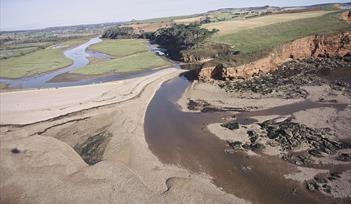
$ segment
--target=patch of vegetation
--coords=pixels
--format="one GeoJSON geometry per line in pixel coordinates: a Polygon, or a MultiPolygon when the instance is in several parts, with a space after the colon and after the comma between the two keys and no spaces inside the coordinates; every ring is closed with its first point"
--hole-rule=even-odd
{"type": "Polygon", "coordinates": [[[234,50],[230,46],[226,44],[214,43],[202,43],[202,44],[187,50],[181,51],[182,59],[184,62],[188,62],[189,63],[198,61],[205,60],[212,58],[221,58],[225,57],[227,58],[234,55],[238,54],[238,52],[234,50]]]}
{"type": "MultiPolygon", "coordinates": [[[[233,46],[235,49],[240,51],[241,55],[237,56],[236,59],[231,59],[235,62],[235,60],[240,58],[245,55],[249,54],[248,60],[252,60],[257,57],[261,57],[262,53],[268,53],[274,48],[293,40],[315,34],[329,34],[341,31],[347,31],[351,30],[351,26],[345,22],[339,19],[341,12],[334,12],[319,17],[309,18],[274,24],[262,27],[245,30],[231,34],[221,36],[217,36],[212,39],[216,42],[223,43],[233,46]]],[[[241,60],[241,63],[245,63],[250,61],[241,60]]],[[[235,64],[239,65],[239,63],[235,64]]]]}
{"type": "Polygon", "coordinates": [[[101,52],[107,54],[116,58],[118,58],[142,52],[147,52],[148,50],[146,43],[148,43],[144,40],[140,39],[131,39],[115,40],[111,40],[105,39],[101,42],[93,45],[88,48],[91,50],[95,50],[93,51],[101,52]]]}
{"type": "Polygon", "coordinates": [[[92,165],[93,165],[101,161],[102,161],[104,152],[107,145],[112,136],[112,134],[106,132],[102,132],[89,138],[81,144],[78,144],[74,146],[74,150],[78,153],[87,164],[92,165]]]}
{"type": "Polygon", "coordinates": [[[0,60],[0,77],[13,78],[18,78],[32,75],[48,71],[50,71],[70,65],[72,62],[71,60],[65,57],[61,49],[57,49],[49,47],[49,48],[39,50],[23,56],[0,60]]]}
{"type": "Polygon", "coordinates": [[[95,36],[84,36],[86,37],[82,37],[70,39],[62,41],[57,42],[56,44],[57,44],[66,48],[68,47],[70,48],[78,46],[88,41],[93,37],[95,36]]]}
{"type": "Polygon", "coordinates": [[[103,32],[105,33],[102,34],[102,38],[117,39],[129,39],[138,38],[139,36],[139,35],[135,33],[133,28],[129,27],[124,27],[118,26],[116,27],[110,28],[103,32]]]}
{"type": "Polygon", "coordinates": [[[5,45],[0,47],[0,60],[3,59],[7,59],[13,57],[23,56],[23,55],[31,53],[40,49],[44,49],[54,44],[51,42],[39,42],[37,43],[24,43],[5,45]]]}
{"type": "Polygon", "coordinates": [[[171,27],[167,28],[162,28],[158,30],[153,34],[152,39],[158,44],[162,47],[166,48],[170,57],[174,59],[181,59],[181,51],[187,50],[196,46],[203,42],[205,39],[209,37],[217,31],[215,30],[209,31],[209,30],[202,28],[198,25],[194,24],[188,25],[175,25],[171,27]]]}
{"type": "Polygon", "coordinates": [[[13,57],[23,56],[23,55],[31,53],[41,48],[35,47],[25,47],[27,48],[10,49],[4,50],[6,49],[1,49],[0,52],[0,60],[3,59],[7,59],[13,57]]]}
{"type": "Polygon", "coordinates": [[[73,71],[73,73],[83,74],[88,75],[96,75],[110,73],[124,73],[128,72],[139,71],[147,69],[161,67],[170,65],[169,63],[151,52],[143,52],[140,53],[108,61],[95,64],[91,64],[87,66],[73,71]]]}
{"type": "Polygon", "coordinates": [[[221,124],[221,126],[231,130],[238,129],[240,128],[240,126],[239,122],[235,121],[230,121],[223,124],[221,124]]]}
{"type": "Polygon", "coordinates": [[[75,38],[57,42],[36,42],[24,43],[16,42],[10,44],[2,45],[0,49],[0,77],[13,78],[18,78],[32,75],[54,70],[60,68],[67,66],[73,62],[64,56],[63,52],[63,48],[68,49],[68,48],[77,46],[89,40],[92,36],[86,36],[88,37],[75,38]],[[61,48],[53,47],[54,44],[61,46],[61,48]]]}
{"type": "Polygon", "coordinates": [[[7,86],[5,83],[0,83],[0,89],[4,89],[8,87],[7,86]]]}

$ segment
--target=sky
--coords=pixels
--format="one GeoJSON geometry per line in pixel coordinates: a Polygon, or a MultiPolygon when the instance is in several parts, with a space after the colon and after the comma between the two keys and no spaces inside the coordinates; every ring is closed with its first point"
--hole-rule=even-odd
{"type": "Polygon", "coordinates": [[[349,2],[344,0],[335,1],[331,0],[327,1],[319,0],[258,0],[254,1],[248,0],[0,0],[0,31],[11,30],[34,29],[56,26],[99,23],[110,22],[117,22],[126,21],[134,19],[145,19],[159,17],[183,15],[193,14],[221,8],[239,7],[262,6],[268,5],[275,6],[293,6],[335,2],[349,2]]]}

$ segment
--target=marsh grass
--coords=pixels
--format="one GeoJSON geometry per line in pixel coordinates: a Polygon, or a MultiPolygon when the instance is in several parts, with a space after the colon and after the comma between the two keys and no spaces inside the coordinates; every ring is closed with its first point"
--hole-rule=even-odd
{"type": "Polygon", "coordinates": [[[122,73],[139,71],[152,68],[156,68],[170,65],[171,64],[151,52],[143,52],[124,57],[115,59],[108,61],[103,62],[89,65],[85,67],[77,69],[73,73],[88,75],[97,75],[109,73],[122,73]]]}
{"type": "Polygon", "coordinates": [[[0,60],[0,77],[13,78],[18,78],[32,75],[49,71],[64,67],[69,65],[73,62],[64,56],[62,49],[55,49],[50,47],[48,48],[39,50],[22,56],[10,58],[8,59],[0,60]]]}
{"type": "Polygon", "coordinates": [[[95,44],[89,47],[90,50],[92,50],[104,53],[110,55],[115,58],[125,57],[126,56],[142,52],[144,52],[148,51],[147,44],[146,46],[147,41],[140,39],[130,39],[116,40],[112,40],[104,39],[103,41],[97,44],[95,44]]]}

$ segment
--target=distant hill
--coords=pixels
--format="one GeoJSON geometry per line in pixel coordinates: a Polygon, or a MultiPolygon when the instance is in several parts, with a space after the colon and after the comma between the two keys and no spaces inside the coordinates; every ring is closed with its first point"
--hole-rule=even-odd
{"type": "Polygon", "coordinates": [[[191,15],[179,16],[163,17],[150,19],[140,20],[134,20],[127,22],[117,22],[94,24],[77,25],[69,26],[64,26],[50,27],[42,29],[28,30],[6,31],[0,31],[0,35],[5,33],[24,32],[29,32],[27,33],[36,32],[44,32],[59,33],[59,34],[72,32],[79,33],[90,32],[94,33],[105,29],[111,27],[123,24],[130,23],[145,23],[167,21],[173,21],[179,19],[183,19],[202,16],[210,15],[229,12],[231,13],[236,12],[240,13],[243,12],[250,12],[258,14],[271,13],[275,13],[293,10],[315,9],[315,10],[319,9],[323,10],[330,9],[351,9],[351,2],[346,3],[331,3],[311,5],[307,6],[285,7],[279,7],[266,5],[266,6],[251,7],[241,8],[223,8],[215,10],[211,10],[207,12],[203,13],[195,14],[191,15]]]}

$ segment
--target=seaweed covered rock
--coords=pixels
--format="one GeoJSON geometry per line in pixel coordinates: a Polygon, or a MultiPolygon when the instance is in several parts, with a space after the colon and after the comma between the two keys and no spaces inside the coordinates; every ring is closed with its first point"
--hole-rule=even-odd
{"type": "Polygon", "coordinates": [[[307,86],[329,84],[331,88],[338,90],[351,89],[351,85],[345,81],[335,80],[328,76],[337,71],[346,72],[351,73],[351,63],[345,60],[337,58],[310,58],[308,59],[290,61],[280,66],[277,70],[265,75],[243,80],[243,79],[234,80],[232,81],[220,82],[219,86],[229,92],[250,92],[262,94],[262,95],[273,94],[283,98],[304,98],[309,94],[300,87],[307,86]]]}
{"type": "Polygon", "coordinates": [[[324,128],[321,129],[317,128],[310,128],[305,125],[293,122],[291,120],[287,120],[280,122],[274,122],[274,120],[268,120],[259,124],[263,130],[267,131],[267,137],[278,142],[281,147],[283,151],[289,151],[294,149],[302,145],[303,143],[310,146],[309,153],[310,154],[317,157],[322,157],[322,153],[331,154],[336,152],[334,151],[344,148],[348,146],[347,144],[332,140],[327,138],[332,138],[332,134],[329,128],[324,128]]]}
{"type": "Polygon", "coordinates": [[[240,128],[239,122],[235,121],[230,121],[228,122],[227,122],[223,124],[221,124],[221,126],[227,128],[231,130],[238,129],[240,128]]]}

